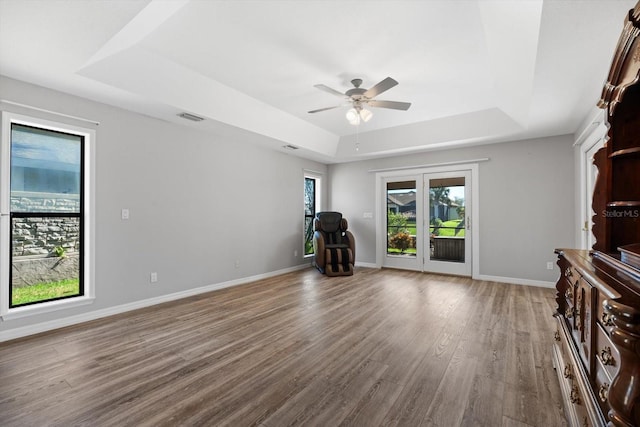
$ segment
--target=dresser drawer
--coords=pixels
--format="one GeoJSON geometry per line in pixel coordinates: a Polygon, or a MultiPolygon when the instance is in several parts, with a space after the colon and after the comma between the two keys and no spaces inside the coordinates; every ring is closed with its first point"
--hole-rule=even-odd
{"type": "Polygon", "coordinates": [[[593,425],[589,417],[588,402],[583,395],[584,385],[589,381],[581,376],[581,361],[574,358],[575,350],[575,346],[570,329],[569,330],[564,326],[565,320],[561,316],[557,317],[558,322],[556,331],[554,332],[553,357],[562,395],[566,413],[571,425],[589,426],[593,425]]]}
{"type": "Polygon", "coordinates": [[[594,392],[599,405],[602,412],[606,417],[609,410],[610,409],[608,400],[608,396],[609,388],[612,382],[611,377],[607,374],[607,370],[602,364],[602,362],[598,359],[596,363],[596,367],[595,384],[594,392]]]}
{"type": "Polygon", "coordinates": [[[593,424],[590,420],[586,406],[586,401],[579,388],[576,382],[574,381],[571,386],[569,400],[571,404],[571,409],[575,414],[575,418],[579,421],[581,425],[586,426],[592,426],[593,424]]]}
{"type": "Polygon", "coordinates": [[[594,352],[595,356],[603,370],[605,371],[610,378],[614,378],[619,368],[620,355],[618,349],[613,344],[605,329],[599,324],[596,329],[596,344],[594,352]]]}

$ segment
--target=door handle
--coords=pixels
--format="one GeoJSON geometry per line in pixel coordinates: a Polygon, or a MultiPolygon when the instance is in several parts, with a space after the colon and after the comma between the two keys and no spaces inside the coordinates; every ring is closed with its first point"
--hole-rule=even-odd
{"type": "Polygon", "coordinates": [[[471,229],[471,221],[469,216],[467,216],[466,225],[466,229],[469,230],[471,229]]]}

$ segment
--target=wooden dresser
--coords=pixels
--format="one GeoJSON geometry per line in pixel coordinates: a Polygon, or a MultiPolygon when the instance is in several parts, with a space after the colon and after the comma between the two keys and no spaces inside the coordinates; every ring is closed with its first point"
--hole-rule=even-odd
{"type": "Polygon", "coordinates": [[[553,360],[565,402],[565,412],[571,426],[604,426],[611,420],[613,425],[628,426],[640,426],[640,342],[640,271],[634,272],[614,258],[603,254],[580,250],[563,249],[555,251],[559,255],[558,264],[562,273],[557,283],[557,326],[553,350],[553,360]],[[609,413],[614,409],[614,419],[609,413]]]}
{"type": "Polygon", "coordinates": [[[627,17],[598,106],[607,110],[608,135],[604,146],[593,158],[598,170],[593,196],[593,233],[596,240],[592,251],[569,249],[556,249],[561,273],[557,283],[556,312],[557,326],[553,348],[553,361],[560,383],[567,419],[571,426],[640,426],[640,0],[627,17]]]}

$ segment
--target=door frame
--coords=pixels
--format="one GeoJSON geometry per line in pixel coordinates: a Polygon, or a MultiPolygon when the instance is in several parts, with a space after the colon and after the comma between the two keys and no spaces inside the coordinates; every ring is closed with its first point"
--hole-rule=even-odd
{"type": "Polygon", "coordinates": [[[479,199],[479,163],[475,163],[460,162],[458,163],[450,163],[441,166],[417,167],[412,169],[406,168],[392,169],[376,172],[375,181],[376,244],[376,268],[382,268],[383,264],[383,260],[386,253],[386,215],[385,211],[386,205],[386,198],[383,194],[383,191],[386,196],[386,187],[384,185],[384,179],[428,174],[428,173],[451,172],[469,170],[471,171],[471,201],[472,205],[471,220],[472,256],[471,260],[472,264],[472,279],[479,276],[479,247],[480,242],[479,235],[479,210],[480,206],[479,199]]]}
{"type": "Polygon", "coordinates": [[[579,146],[578,171],[579,187],[579,217],[577,222],[577,226],[579,231],[578,246],[582,249],[590,250],[589,243],[589,234],[592,228],[592,188],[589,188],[590,179],[589,177],[592,161],[589,157],[589,153],[598,146],[604,146],[608,129],[603,120],[599,122],[595,122],[592,129],[582,141],[579,146]]]}

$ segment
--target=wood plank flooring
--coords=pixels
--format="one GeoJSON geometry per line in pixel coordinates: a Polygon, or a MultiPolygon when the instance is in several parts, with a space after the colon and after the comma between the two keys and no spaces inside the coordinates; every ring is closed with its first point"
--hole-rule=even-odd
{"type": "Polygon", "coordinates": [[[254,426],[270,427],[296,425],[339,426],[565,426],[559,387],[551,363],[555,290],[403,271],[359,268],[353,277],[329,278],[309,269],[119,315],[31,337],[0,344],[0,426],[254,426]]]}

